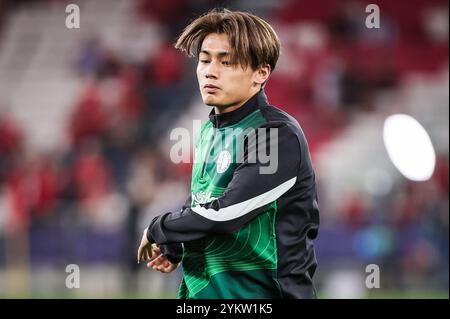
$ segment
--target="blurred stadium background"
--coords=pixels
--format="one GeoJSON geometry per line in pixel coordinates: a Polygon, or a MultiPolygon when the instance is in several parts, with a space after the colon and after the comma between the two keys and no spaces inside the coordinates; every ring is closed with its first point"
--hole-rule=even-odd
{"type": "Polygon", "coordinates": [[[209,111],[201,102],[195,78],[195,63],[173,49],[173,41],[191,19],[216,6],[250,11],[267,19],[279,34],[283,47],[282,56],[266,90],[272,104],[280,106],[298,119],[308,139],[318,177],[322,223],[316,246],[319,265],[315,281],[321,298],[448,298],[449,238],[449,127],[448,0],[373,1],[299,0],[198,1],[194,0],[122,0],[70,1],[80,6],[80,29],[67,29],[65,25],[67,1],[49,0],[4,1],[0,2],[0,298],[175,298],[181,271],[164,276],[135,263],[135,256],[142,230],[153,215],[179,208],[187,197],[191,165],[173,164],[169,158],[171,129],[177,127],[192,129],[192,119],[206,120],[209,111]],[[414,116],[429,134],[436,156],[433,173],[428,180],[416,181],[405,178],[390,160],[383,142],[383,125],[386,118],[395,112],[414,116]],[[380,6],[381,29],[367,29],[364,23],[367,15],[364,8],[372,2],[380,6]],[[380,289],[366,289],[365,282],[367,264],[380,265],[380,289]],[[77,264],[80,268],[80,289],[66,289],[67,264],[77,264]]]}

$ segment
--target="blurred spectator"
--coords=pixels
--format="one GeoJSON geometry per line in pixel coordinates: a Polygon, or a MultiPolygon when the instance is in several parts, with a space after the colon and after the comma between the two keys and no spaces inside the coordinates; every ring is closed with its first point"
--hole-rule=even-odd
{"type": "Polygon", "coordinates": [[[9,170],[14,161],[22,149],[23,145],[24,137],[22,131],[12,117],[7,113],[0,113],[0,186],[5,179],[5,175],[9,170]]]}
{"type": "Polygon", "coordinates": [[[181,80],[184,72],[184,60],[181,54],[174,49],[172,43],[167,43],[162,45],[156,55],[152,57],[150,63],[148,64],[152,66],[152,77],[155,84],[159,87],[167,87],[172,86],[181,80]]]}
{"type": "Polygon", "coordinates": [[[154,21],[164,26],[168,33],[168,37],[172,39],[179,34],[183,27],[185,20],[189,18],[188,14],[190,11],[185,0],[167,0],[163,1],[141,0],[137,0],[137,12],[142,18],[150,21],[154,21]]]}
{"type": "Polygon", "coordinates": [[[43,156],[37,155],[30,164],[29,184],[34,186],[34,193],[32,197],[33,200],[31,208],[32,216],[37,219],[41,219],[52,214],[56,207],[56,203],[59,196],[58,173],[55,167],[55,164],[52,158],[48,156],[43,156]]]}
{"type": "Polygon", "coordinates": [[[130,66],[124,66],[121,71],[119,76],[120,80],[120,95],[118,103],[118,106],[121,118],[127,121],[134,121],[138,120],[142,113],[144,109],[141,85],[139,75],[137,68],[130,66]]]}
{"type": "Polygon", "coordinates": [[[82,48],[80,55],[76,64],[79,72],[83,75],[89,75],[96,74],[99,69],[103,59],[103,54],[100,40],[97,38],[93,38],[86,41],[86,42],[82,48]]]}
{"type": "Polygon", "coordinates": [[[102,104],[98,83],[94,80],[88,85],[86,87],[76,106],[74,111],[71,116],[70,123],[69,132],[73,146],[77,148],[86,140],[93,137],[101,137],[108,126],[108,119],[102,104]]]}

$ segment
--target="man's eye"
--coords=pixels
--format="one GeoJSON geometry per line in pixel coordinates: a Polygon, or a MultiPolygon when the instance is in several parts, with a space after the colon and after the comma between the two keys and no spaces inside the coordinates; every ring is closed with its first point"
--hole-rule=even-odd
{"type": "Polygon", "coordinates": [[[228,66],[232,65],[231,64],[230,61],[223,61],[222,64],[228,66]]]}
{"type": "Polygon", "coordinates": [[[200,60],[201,63],[209,63],[209,60],[200,60]]]}

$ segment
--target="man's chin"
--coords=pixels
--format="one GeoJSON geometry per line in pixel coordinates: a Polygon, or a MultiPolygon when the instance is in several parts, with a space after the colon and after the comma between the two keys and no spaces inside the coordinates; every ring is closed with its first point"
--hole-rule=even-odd
{"type": "Polygon", "coordinates": [[[210,106],[216,106],[221,103],[217,100],[217,99],[209,97],[208,97],[203,100],[203,101],[205,105],[210,106]]]}

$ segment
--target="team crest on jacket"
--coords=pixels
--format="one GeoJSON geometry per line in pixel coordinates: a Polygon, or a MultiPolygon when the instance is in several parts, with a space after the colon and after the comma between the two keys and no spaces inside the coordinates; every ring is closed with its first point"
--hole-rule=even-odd
{"type": "Polygon", "coordinates": [[[219,155],[216,163],[216,167],[217,173],[222,173],[226,171],[230,165],[231,161],[231,155],[229,151],[225,150],[222,150],[219,155]]]}
{"type": "Polygon", "coordinates": [[[200,204],[203,204],[208,203],[218,198],[214,197],[213,197],[211,192],[207,192],[201,191],[197,193],[192,193],[192,198],[194,206],[196,206],[200,204]]]}

